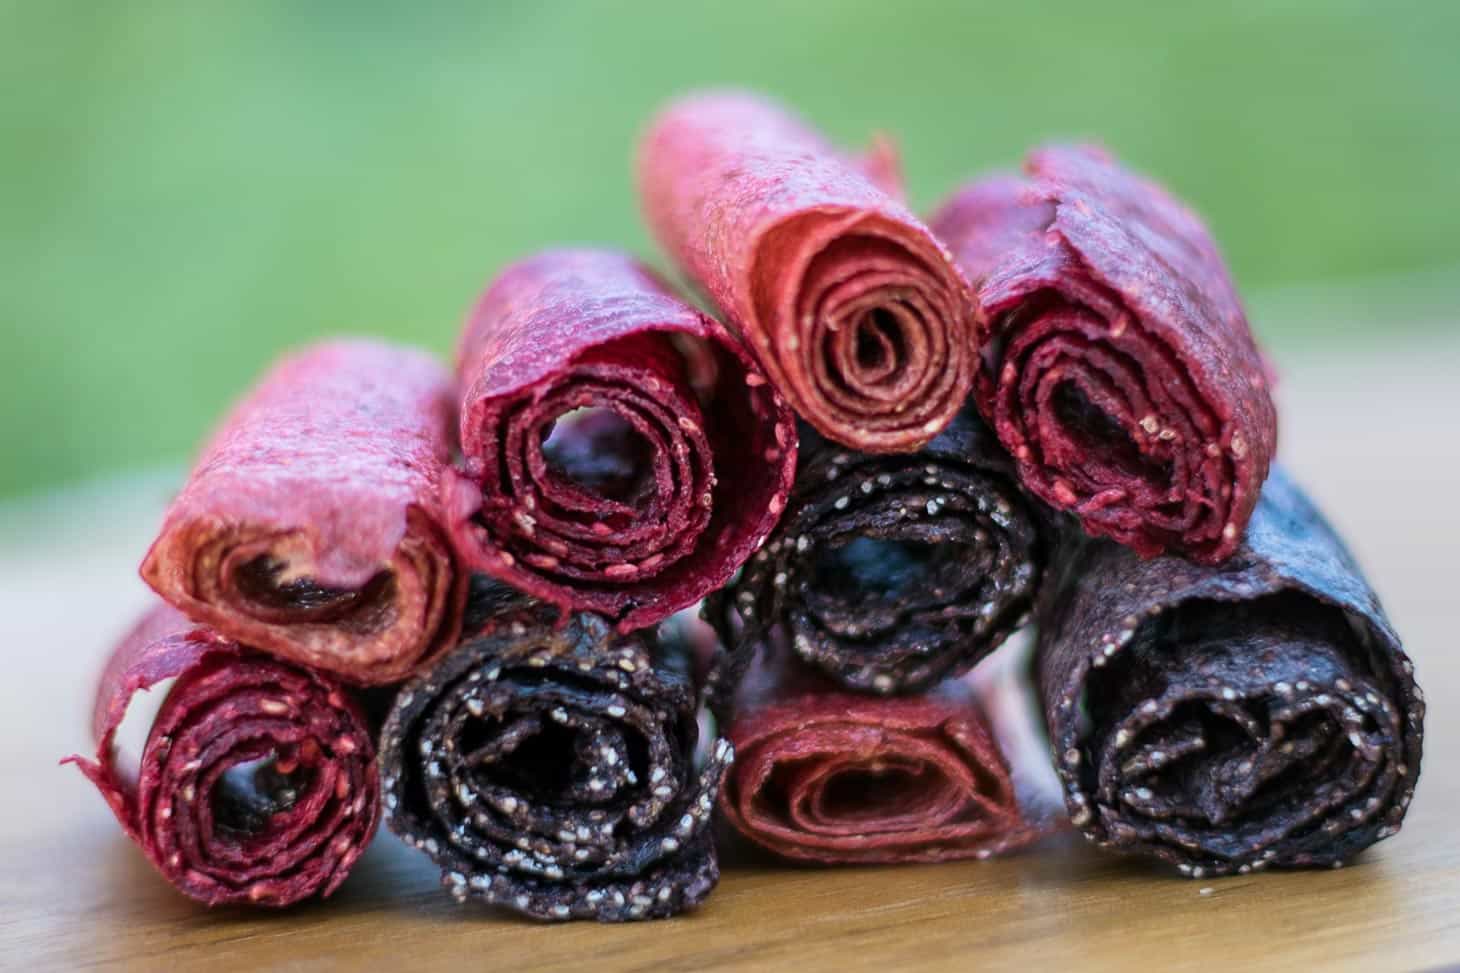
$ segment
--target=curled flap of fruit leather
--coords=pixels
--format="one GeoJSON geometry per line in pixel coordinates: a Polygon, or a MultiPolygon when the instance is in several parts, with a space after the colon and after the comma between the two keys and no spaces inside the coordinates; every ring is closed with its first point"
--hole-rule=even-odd
{"type": "Polygon", "coordinates": [[[316,344],[279,362],[223,422],[167,511],[162,528],[140,569],[144,580],[168,602],[227,637],[296,662],[326,670],[357,685],[397,682],[456,641],[467,580],[455,567],[440,508],[440,477],[453,447],[454,392],[450,373],[424,352],[374,341],[344,340],[316,344]]]}
{"type": "Polygon", "coordinates": [[[371,733],[357,704],[333,680],[242,647],[190,621],[170,607],[158,605],[122,640],[104,668],[93,711],[96,758],[69,757],[102,793],[127,834],[173,887],[201,903],[282,906],[335,891],[374,835],[380,814],[380,794],[371,733]],[[121,765],[114,739],[134,695],[175,679],[153,721],[137,768],[121,765]]]}

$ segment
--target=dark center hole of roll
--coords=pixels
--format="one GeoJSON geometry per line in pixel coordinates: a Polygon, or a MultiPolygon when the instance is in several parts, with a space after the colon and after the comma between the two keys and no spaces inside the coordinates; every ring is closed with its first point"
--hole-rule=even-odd
{"type": "Polygon", "coordinates": [[[1083,445],[1091,463],[1120,470],[1134,477],[1164,480],[1170,471],[1166,464],[1144,455],[1135,441],[1118,421],[1090,400],[1078,383],[1066,381],[1057,386],[1053,396],[1053,406],[1055,417],[1070,438],[1083,445]]]}
{"type": "Polygon", "coordinates": [[[267,621],[330,623],[366,606],[389,602],[393,575],[388,570],[378,573],[359,589],[345,589],[323,586],[308,577],[285,582],[278,580],[286,565],[268,555],[261,555],[244,564],[235,572],[234,583],[241,595],[262,610],[267,621]]]}
{"type": "Polygon", "coordinates": [[[572,729],[553,722],[545,722],[539,731],[523,740],[516,748],[505,754],[493,765],[492,776],[496,782],[518,793],[532,796],[540,802],[549,803],[568,792],[572,785],[576,756],[576,733],[572,729]]]}
{"type": "Polygon", "coordinates": [[[238,763],[226,769],[215,782],[210,799],[214,822],[223,829],[243,835],[256,835],[267,831],[273,816],[290,809],[307,789],[310,781],[310,771],[300,765],[289,773],[280,772],[276,754],[271,754],[257,759],[238,763]]]}
{"type": "Polygon", "coordinates": [[[827,813],[836,816],[875,816],[880,813],[895,813],[920,799],[932,784],[928,775],[900,767],[872,767],[851,769],[835,774],[826,781],[822,795],[822,804],[827,813]]]}
{"type": "Polygon", "coordinates": [[[813,583],[817,590],[842,596],[849,601],[862,599],[895,600],[925,584],[940,558],[939,546],[910,540],[859,537],[842,544],[825,546],[819,550],[814,569],[813,583]]]}
{"type": "Polygon", "coordinates": [[[876,307],[859,318],[855,335],[855,356],[859,371],[878,372],[888,370],[903,358],[903,341],[902,332],[894,316],[887,310],[876,307]]]}
{"type": "Polygon", "coordinates": [[[652,447],[622,416],[610,409],[589,407],[572,410],[557,417],[542,444],[542,453],[551,470],[584,489],[614,501],[631,502],[648,491],[652,484],[652,447]]]}

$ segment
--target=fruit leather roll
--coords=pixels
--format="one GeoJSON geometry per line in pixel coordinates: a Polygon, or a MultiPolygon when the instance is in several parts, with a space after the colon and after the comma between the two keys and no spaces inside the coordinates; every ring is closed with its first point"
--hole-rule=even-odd
{"type": "Polygon", "coordinates": [[[931,221],[972,281],[988,332],[975,385],[977,402],[1016,461],[1025,487],[1048,503],[1076,514],[1087,532],[1112,538],[1147,557],[1169,549],[1207,563],[1219,563],[1235,551],[1268,471],[1276,443],[1276,417],[1262,361],[1223,259],[1201,220],[1157,185],[1130,172],[1095,148],[1050,147],[1034,152],[1026,159],[1026,178],[996,177],[973,183],[956,194],[931,221]]]}
{"type": "Polygon", "coordinates": [[[333,679],[249,649],[189,621],[169,606],[158,605],[122,640],[104,669],[95,704],[92,729],[98,745],[95,760],[70,757],[103,794],[122,827],[162,875],[181,892],[202,903],[283,906],[336,890],[376,832],[380,813],[380,790],[371,733],[357,704],[333,679]],[[153,721],[136,772],[117,751],[114,739],[134,694],[174,679],[153,721]]]}
{"type": "Polygon", "coordinates": [[[970,390],[977,352],[972,294],[946,249],[894,194],[893,163],[884,152],[866,165],[837,151],[799,119],[771,102],[746,93],[695,94],[670,104],[652,124],[641,145],[638,174],[644,213],[658,240],[685,271],[725,313],[799,414],[826,437],[860,450],[884,452],[916,449],[949,424],[970,390]]]}
{"type": "Polygon", "coordinates": [[[460,423],[464,466],[447,475],[444,493],[454,542],[467,564],[563,609],[589,610],[609,616],[625,631],[653,624],[722,585],[769,533],[785,504],[797,461],[794,420],[786,405],[724,326],[688,305],[634,259],[610,251],[548,251],[507,268],[491,285],[468,320],[457,358],[463,394],[460,423]]]}
{"type": "Polygon", "coordinates": [[[461,902],[473,897],[545,921],[578,918],[618,921],[669,916],[703,901],[718,881],[718,864],[709,823],[714,799],[732,752],[727,741],[716,741],[701,768],[694,761],[698,736],[696,691],[687,656],[646,631],[619,637],[599,616],[577,615],[555,625],[550,612],[506,606],[484,630],[401,690],[381,735],[381,758],[388,824],[403,840],[429,855],[441,867],[443,886],[461,902]]]}
{"type": "MultiPolygon", "coordinates": [[[[971,679],[951,679],[925,695],[885,698],[843,692],[784,656],[779,663],[756,666],[739,688],[735,719],[727,732],[738,753],[719,799],[727,820],[741,835],[785,858],[825,864],[927,862],[990,857],[1028,845],[1049,830],[1042,813],[1028,813],[1001,745],[1013,730],[1004,711],[1011,700],[993,697],[1012,688],[977,684],[971,679]]],[[[1034,759],[1041,759],[1041,747],[1033,745],[1034,759]]]]}
{"type": "Polygon", "coordinates": [[[711,676],[717,710],[757,652],[779,639],[806,664],[848,688],[883,693],[924,691],[968,670],[997,647],[1030,615],[1045,565],[1045,528],[1036,506],[1019,492],[1010,461],[971,407],[916,454],[881,455],[853,453],[810,433],[803,438],[801,463],[792,497],[776,533],[750,560],[734,584],[706,600],[706,615],[729,651],[711,676]]]}
{"type": "Polygon", "coordinates": [[[1420,768],[1424,704],[1412,667],[1371,588],[1334,532],[1280,469],[1270,478],[1240,549],[1221,567],[1201,566],[1172,556],[1146,561],[1111,543],[1074,538],[1047,582],[1038,615],[1040,680],[1050,737],[1073,823],[1101,846],[1163,859],[1193,878],[1279,866],[1336,866],[1401,826],[1420,768]]]}
{"type": "Polygon", "coordinates": [[[450,374],[426,353],[373,341],[355,340],[320,343],[280,361],[225,420],[166,513],[161,532],[141,566],[142,576],[165,600],[229,638],[363,685],[395,682],[454,643],[459,627],[467,580],[455,567],[441,512],[440,478],[452,448],[454,393],[450,374]]]}

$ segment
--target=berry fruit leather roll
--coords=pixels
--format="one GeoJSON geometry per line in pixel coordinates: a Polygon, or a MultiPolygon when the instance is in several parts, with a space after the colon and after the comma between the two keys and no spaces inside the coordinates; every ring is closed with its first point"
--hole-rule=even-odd
{"type": "Polygon", "coordinates": [[[515,264],[496,278],[469,318],[457,357],[463,395],[460,424],[464,468],[447,473],[444,494],[454,543],[467,564],[561,608],[606,614],[626,631],[656,623],[722,585],[771,531],[786,501],[796,463],[795,425],[790,411],[731,333],[669,291],[657,277],[631,258],[611,251],[549,251],[515,264]]]}
{"type": "Polygon", "coordinates": [[[201,903],[282,906],[335,891],[375,834],[380,814],[380,790],[372,737],[359,707],[334,680],[244,647],[190,621],[170,607],[158,605],[118,646],[104,670],[95,704],[92,729],[97,742],[96,760],[70,757],[101,792],[127,834],[173,887],[201,903]],[[133,695],[173,679],[148,734],[137,773],[123,767],[113,740],[133,695]]]}
{"type": "Polygon", "coordinates": [[[1332,529],[1280,469],[1268,481],[1242,546],[1225,565],[1211,568],[1173,557],[1144,561],[1117,545],[1073,537],[1047,582],[1038,615],[1038,669],[1052,746],[1073,823],[1100,846],[1162,859],[1195,878],[1279,866],[1336,866],[1399,828],[1412,795],[1420,767],[1424,703],[1412,667],[1371,588],[1332,529]]]}
{"type": "Polygon", "coordinates": [[[618,637],[599,616],[575,615],[559,626],[539,610],[515,612],[508,608],[494,622],[400,692],[382,733],[381,754],[388,825],[409,844],[426,853],[442,868],[442,885],[460,901],[475,898],[543,921],[582,918],[617,921],[669,916],[702,902],[719,880],[710,820],[713,802],[732,751],[727,741],[713,743],[704,766],[695,768],[697,700],[688,657],[657,641],[650,630],[618,637]]]}
{"type": "Polygon", "coordinates": [[[914,454],[881,455],[852,453],[811,433],[803,437],[801,465],[789,505],[772,539],[752,557],[734,584],[706,600],[706,615],[729,652],[710,677],[717,710],[757,652],[780,639],[805,663],[850,689],[883,693],[923,691],[964,672],[999,646],[1030,615],[1045,565],[1044,525],[1038,508],[1020,493],[1009,460],[972,408],[967,408],[933,441],[914,454]]]}
{"type": "Polygon", "coordinates": [[[440,479],[452,448],[454,393],[450,374],[426,353],[370,340],[320,343],[280,361],[225,420],[167,511],[161,531],[140,568],[144,580],[172,605],[231,639],[363,685],[396,682],[455,642],[466,591],[466,577],[456,569],[441,512],[440,479]]]}
{"type": "Polygon", "coordinates": [[[1025,846],[1046,832],[1027,818],[980,689],[968,680],[952,679],[925,695],[885,698],[842,692],[791,663],[754,668],[739,690],[735,719],[728,732],[737,754],[719,801],[728,821],[741,835],[785,858],[827,864],[926,862],[989,857],[1025,846]]]}
{"type": "Polygon", "coordinates": [[[1277,421],[1262,360],[1222,256],[1200,219],[1156,184],[1132,173],[1095,148],[1050,147],[1034,152],[1026,159],[1026,179],[998,176],[973,183],[956,194],[931,221],[975,286],[982,319],[988,324],[974,390],[980,407],[1016,461],[1023,484],[1045,502],[1077,515],[1085,531],[1113,539],[1148,557],[1169,549],[1206,563],[1218,563],[1233,554],[1257,500],[1276,446],[1277,421]]]}
{"type": "Polygon", "coordinates": [[[837,151],[804,123],[774,103],[747,93],[696,94],[670,104],[654,121],[641,144],[638,174],[643,209],[654,234],[680,267],[722,309],[798,413],[827,438],[863,451],[910,451],[932,438],[950,422],[971,388],[976,356],[974,311],[968,286],[945,248],[884,184],[892,180],[885,154],[865,165],[837,151]]]}

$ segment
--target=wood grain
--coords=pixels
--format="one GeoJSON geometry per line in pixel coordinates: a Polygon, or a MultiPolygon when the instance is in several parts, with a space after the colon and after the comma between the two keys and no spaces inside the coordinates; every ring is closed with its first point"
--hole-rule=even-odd
{"type": "Polygon", "coordinates": [[[0,804],[0,968],[203,967],[211,970],[413,968],[646,970],[757,969],[839,970],[1098,967],[1421,969],[1460,961],[1460,751],[1460,653],[1451,645],[1456,596],[1453,552],[1460,547],[1460,465],[1451,424],[1460,411],[1457,340],[1436,338],[1401,357],[1391,353],[1284,362],[1282,455],[1354,544],[1413,654],[1431,705],[1422,782],[1405,830],[1346,869],[1193,882],[1074,846],[1066,838],[1011,860],[923,867],[816,870],[782,867],[742,854],[728,863],[722,886],[703,909],[688,918],[625,927],[541,926],[456,905],[440,891],[430,864],[383,833],[336,897],[283,914],[196,908],[165,885],[117,830],[96,792],[57,758],[87,745],[84,718],[97,659],[145,598],[134,568],[167,494],[156,479],[71,493],[5,516],[0,529],[0,627],[9,679],[0,689],[4,799],[0,804]]]}

